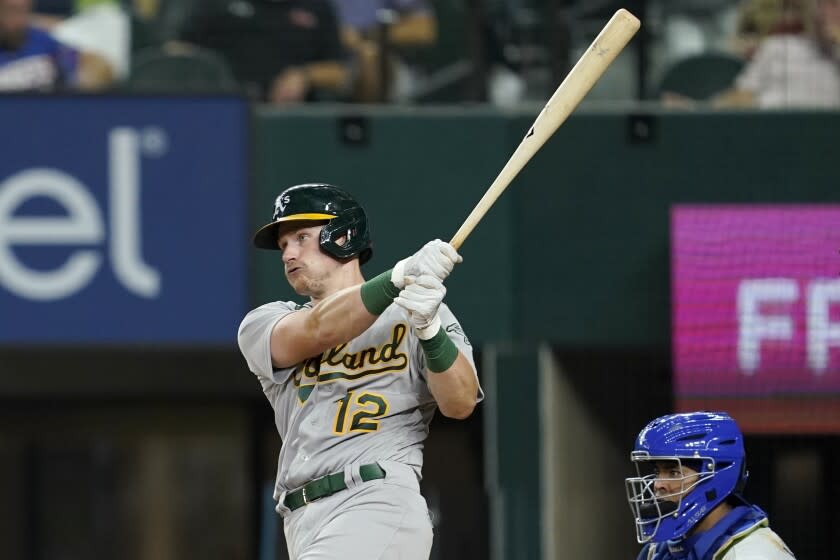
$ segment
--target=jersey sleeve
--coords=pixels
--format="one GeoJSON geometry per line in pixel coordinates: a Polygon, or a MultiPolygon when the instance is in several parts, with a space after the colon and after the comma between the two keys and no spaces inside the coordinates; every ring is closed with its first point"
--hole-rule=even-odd
{"type": "Polygon", "coordinates": [[[293,302],[273,302],[259,307],[249,312],[241,322],[238,332],[238,342],[240,350],[244,357],[250,370],[259,377],[272,380],[274,369],[272,365],[270,345],[272,331],[275,324],[280,320],[298,308],[293,302]]]}
{"type": "Polygon", "coordinates": [[[73,86],[77,85],[81,55],[80,51],[73,47],[68,45],[45,33],[43,38],[46,50],[49,52],[57,70],[60,84],[64,85],[73,86]]]}

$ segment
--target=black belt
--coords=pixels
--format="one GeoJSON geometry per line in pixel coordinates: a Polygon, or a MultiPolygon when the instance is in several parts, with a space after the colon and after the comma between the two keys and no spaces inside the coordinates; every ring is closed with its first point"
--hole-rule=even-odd
{"type": "MultiPolygon", "coordinates": [[[[284,500],[284,505],[293,511],[309,503],[333,494],[347,488],[344,478],[344,472],[338,472],[311,481],[300,488],[287,494],[284,500]]],[[[360,479],[364,482],[385,478],[385,472],[377,463],[360,465],[359,470],[360,479]]]]}

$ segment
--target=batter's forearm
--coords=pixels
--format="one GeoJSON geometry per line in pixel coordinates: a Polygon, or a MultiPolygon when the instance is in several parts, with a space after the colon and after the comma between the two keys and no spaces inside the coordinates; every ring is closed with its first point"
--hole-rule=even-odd
{"type": "Polygon", "coordinates": [[[354,286],[340,291],[326,298],[315,306],[307,317],[306,329],[327,349],[346,342],[358,336],[373,324],[378,316],[369,312],[363,303],[360,286],[354,286]]]}
{"type": "Polygon", "coordinates": [[[346,342],[359,335],[372,325],[380,314],[384,312],[400,291],[391,281],[391,269],[360,285],[349,287],[339,291],[318,303],[307,316],[307,328],[325,345],[324,350],[346,342]]]}
{"type": "Polygon", "coordinates": [[[391,281],[391,271],[390,269],[362,284],[345,288],[326,298],[316,305],[307,317],[307,328],[321,340],[328,344],[327,348],[346,342],[362,333],[373,324],[378,316],[384,312],[400,291],[391,281]]]}
{"type": "Polygon", "coordinates": [[[289,314],[275,325],[272,334],[271,350],[272,360],[275,367],[289,367],[309,357],[315,356],[329,349],[354,339],[370,327],[381,313],[390,305],[399,290],[390,282],[390,270],[362,284],[345,288],[325,298],[312,308],[289,314]]]}
{"type": "Polygon", "coordinates": [[[459,352],[458,356],[450,368],[442,372],[436,373],[427,370],[429,388],[437,403],[441,413],[450,418],[464,419],[471,415],[477,402],[478,384],[474,370],[468,360],[459,352]]]}

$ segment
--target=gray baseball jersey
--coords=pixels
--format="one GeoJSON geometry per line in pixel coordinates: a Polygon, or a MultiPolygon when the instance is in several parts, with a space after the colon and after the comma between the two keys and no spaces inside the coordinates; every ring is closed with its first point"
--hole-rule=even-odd
{"type": "MultiPolygon", "coordinates": [[[[389,306],[370,328],[356,338],[290,368],[276,369],[271,364],[270,339],[273,326],[285,316],[309,305],[300,306],[292,302],[271,302],[248,312],[240,326],[238,336],[239,345],[251,371],[256,374],[275,413],[275,422],[282,441],[274,497],[278,502],[278,513],[285,494],[316,478],[340,471],[348,464],[363,464],[378,461],[395,461],[412,467],[419,478],[422,466],[422,449],[436,405],[426,381],[425,357],[403,309],[396,305],[389,306]]],[[[457,320],[446,305],[442,304],[439,311],[443,328],[475,370],[471,346],[457,320]]],[[[479,387],[478,401],[484,397],[479,387]]]]}

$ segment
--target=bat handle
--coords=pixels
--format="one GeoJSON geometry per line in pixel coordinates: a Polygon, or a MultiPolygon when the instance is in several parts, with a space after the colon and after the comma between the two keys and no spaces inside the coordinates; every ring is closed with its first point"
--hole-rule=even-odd
{"type": "Polygon", "coordinates": [[[452,238],[449,243],[458,251],[466,239],[488,211],[495,201],[501,194],[508,183],[500,183],[500,177],[506,176],[506,171],[509,167],[510,163],[508,163],[494,182],[465,220],[452,238]]]}
{"type": "Polygon", "coordinates": [[[473,220],[467,219],[457,231],[449,242],[450,245],[458,251],[462,245],[474,228],[478,221],[479,220],[473,220]]]}

